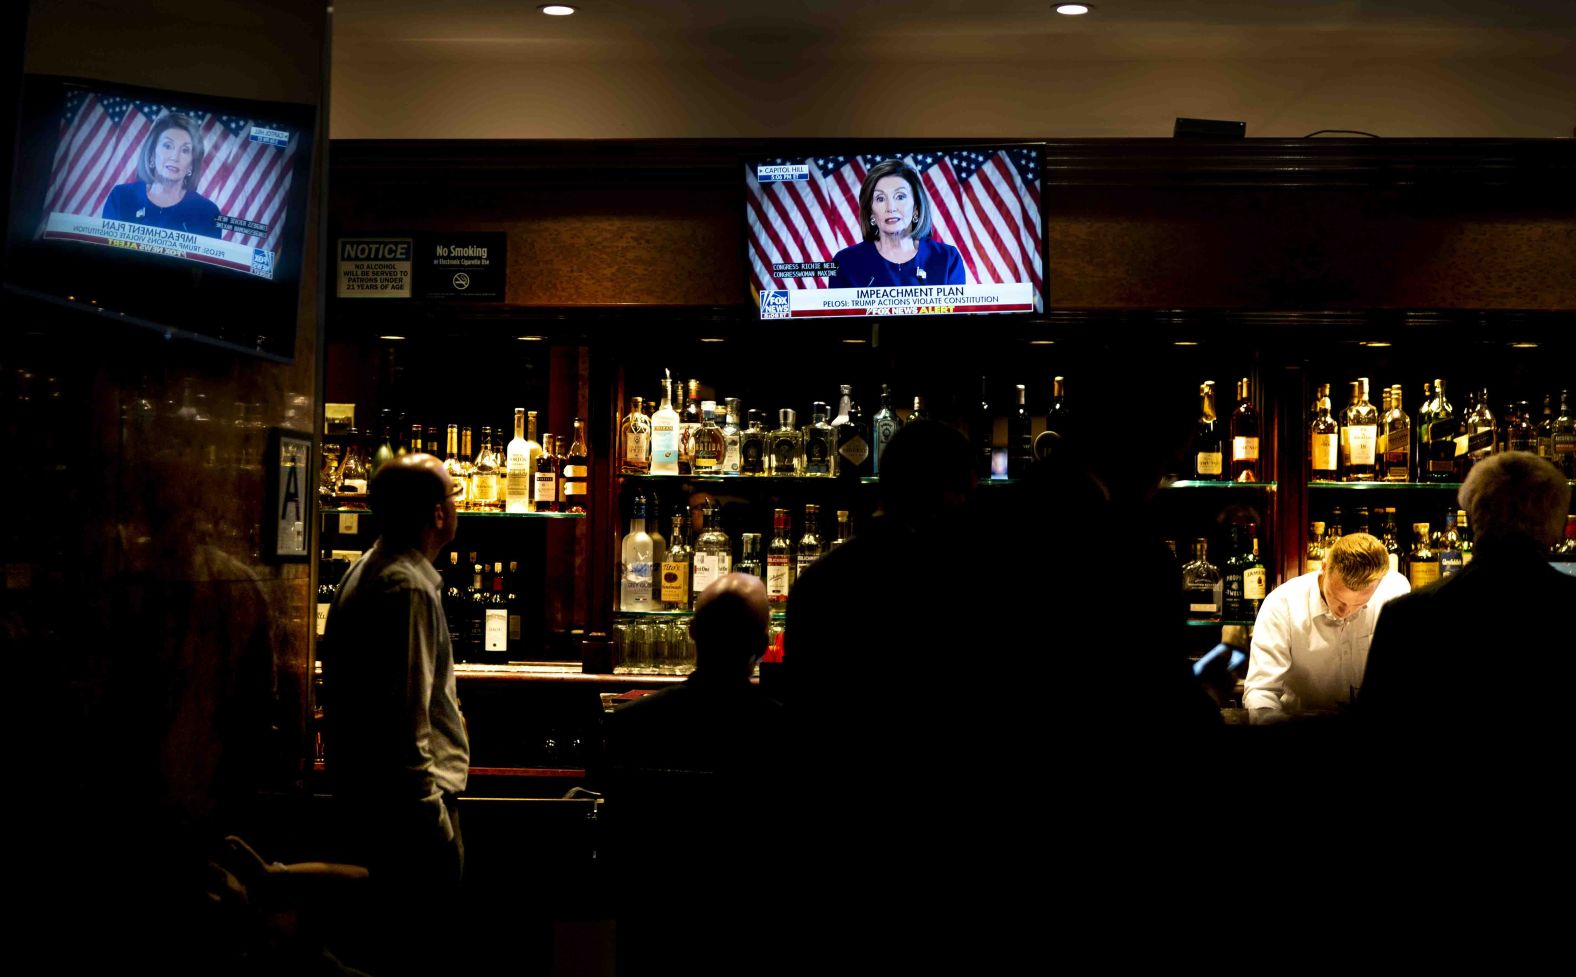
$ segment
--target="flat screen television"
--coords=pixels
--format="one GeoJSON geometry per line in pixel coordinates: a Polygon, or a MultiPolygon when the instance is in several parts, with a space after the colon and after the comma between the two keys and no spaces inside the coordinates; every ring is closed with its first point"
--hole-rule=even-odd
{"type": "Polygon", "coordinates": [[[122,321],[282,361],[293,359],[316,112],[311,105],[245,100],[54,76],[25,76],[16,134],[4,283],[12,291],[80,308],[102,319],[122,321]]]}
{"type": "Polygon", "coordinates": [[[747,255],[753,296],[761,319],[881,315],[1040,313],[1044,308],[1046,273],[1040,172],[1042,144],[915,148],[855,155],[810,154],[746,161],[747,255]]]}

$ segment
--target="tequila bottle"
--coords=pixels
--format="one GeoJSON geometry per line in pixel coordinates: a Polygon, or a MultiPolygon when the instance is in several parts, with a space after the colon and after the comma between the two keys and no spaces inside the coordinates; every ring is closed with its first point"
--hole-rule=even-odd
{"type": "Polygon", "coordinates": [[[812,407],[812,423],[803,431],[801,474],[816,476],[827,476],[833,473],[835,446],[832,429],[828,421],[830,412],[829,405],[823,402],[813,402],[812,407]]]}
{"type": "Polygon", "coordinates": [[[725,398],[725,415],[722,430],[724,442],[724,452],[722,470],[723,475],[739,475],[741,467],[741,455],[740,402],[738,398],[725,398]]]}
{"type": "Polygon", "coordinates": [[[630,412],[622,419],[620,426],[620,471],[625,474],[648,474],[651,469],[651,421],[643,411],[643,399],[635,396],[631,402],[630,412]]]}
{"type": "Polygon", "coordinates": [[[803,453],[800,432],[795,428],[796,419],[794,410],[790,408],[779,409],[779,428],[771,434],[769,456],[772,475],[783,476],[801,474],[803,453]]]}
{"type": "Polygon", "coordinates": [[[722,472],[726,448],[725,440],[721,429],[716,423],[716,403],[710,399],[702,403],[702,422],[691,435],[692,447],[691,472],[695,475],[714,475],[722,472]]]}

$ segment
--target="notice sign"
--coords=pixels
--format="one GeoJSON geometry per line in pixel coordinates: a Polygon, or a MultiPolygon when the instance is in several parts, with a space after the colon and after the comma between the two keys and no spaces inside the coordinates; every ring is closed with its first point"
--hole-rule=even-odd
{"type": "Polygon", "coordinates": [[[340,298],[412,298],[412,257],[414,250],[412,238],[343,238],[338,241],[338,279],[336,296],[340,298]]]}
{"type": "Polygon", "coordinates": [[[418,297],[430,299],[455,299],[494,302],[505,301],[507,235],[502,232],[426,233],[419,238],[417,257],[418,279],[418,297]]]}

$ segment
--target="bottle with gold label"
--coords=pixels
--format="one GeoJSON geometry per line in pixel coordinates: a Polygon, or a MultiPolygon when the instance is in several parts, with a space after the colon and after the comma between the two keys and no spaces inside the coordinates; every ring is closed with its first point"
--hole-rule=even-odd
{"type": "Polygon", "coordinates": [[[1205,380],[1199,388],[1201,414],[1196,425],[1193,449],[1194,461],[1192,475],[1195,480],[1212,481],[1222,480],[1225,476],[1222,432],[1216,409],[1215,381],[1205,380]]]}
{"type": "Polygon", "coordinates": [[[468,481],[459,442],[459,430],[457,424],[448,424],[446,431],[446,447],[444,465],[455,485],[459,487],[459,493],[455,498],[456,509],[467,508],[467,497],[468,481]]]}
{"type": "Polygon", "coordinates": [[[1406,483],[1412,481],[1411,450],[1411,422],[1402,405],[1402,387],[1398,383],[1390,388],[1391,407],[1384,417],[1385,440],[1383,452],[1385,481],[1406,483]]]}
{"type": "Polygon", "coordinates": [[[1345,442],[1340,435],[1340,425],[1331,414],[1330,389],[1329,384],[1319,384],[1313,404],[1314,416],[1310,424],[1310,478],[1315,481],[1338,481],[1340,477],[1340,459],[1345,442]]]}
{"type": "Polygon", "coordinates": [[[481,443],[473,465],[472,488],[469,496],[470,508],[488,511],[494,511],[503,507],[499,489],[500,463],[494,442],[492,428],[483,425],[481,429],[481,443]]]}
{"type": "Polygon", "coordinates": [[[1230,472],[1232,481],[1246,483],[1261,482],[1260,459],[1261,431],[1260,416],[1253,402],[1251,380],[1245,377],[1237,382],[1237,403],[1230,419],[1231,453],[1230,472]]]}
{"type": "Polygon", "coordinates": [[[633,397],[630,412],[622,419],[620,427],[620,471],[625,474],[648,474],[651,467],[651,422],[644,412],[642,397],[633,397]]]}
{"type": "Polygon", "coordinates": [[[1413,591],[1434,582],[1440,578],[1440,566],[1438,556],[1430,546],[1430,524],[1426,522],[1413,523],[1414,540],[1412,549],[1408,556],[1407,576],[1413,591]]]}
{"type": "Polygon", "coordinates": [[[1342,475],[1345,481],[1373,481],[1378,475],[1377,447],[1379,423],[1379,413],[1369,401],[1369,378],[1363,377],[1351,384],[1350,402],[1341,419],[1342,475]]]}
{"type": "Polygon", "coordinates": [[[560,460],[554,451],[555,437],[545,433],[542,437],[542,450],[535,463],[533,491],[535,512],[559,512],[559,470],[560,460]]]}
{"type": "Polygon", "coordinates": [[[559,490],[561,494],[560,510],[571,513],[584,513],[589,499],[589,453],[584,437],[584,423],[579,417],[573,419],[573,437],[567,451],[563,456],[560,472],[559,490]]]}
{"type": "Polygon", "coordinates": [[[1310,525],[1308,540],[1305,549],[1304,572],[1318,572],[1322,570],[1325,554],[1325,523],[1321,521],[1312,521],[1310,525]]]}
{"type": "Polygon", "coordinates": [[[659,586],[662,606],[668,610],[689,610],[691,597],[690,578],[692,563],[692,552],[688,542],[687,514],[675,514],[672,518],[672,532],[668,540],[667,549],[661,564],[659,586]]]}

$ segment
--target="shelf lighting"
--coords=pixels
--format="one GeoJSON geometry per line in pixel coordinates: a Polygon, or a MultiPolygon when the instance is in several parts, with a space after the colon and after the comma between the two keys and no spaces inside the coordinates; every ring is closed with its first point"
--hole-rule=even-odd
{"type": "Polygon", "coordinates": [[[1063,3],[1055,6],[1054,9],[1058,14],[1069,16],[1078,16],[1086,14],[1092,9],[1088,4],[1074,3],[1063,3]]]}
{"type": "Polygon", "coordinates": [[[1360,345],[1372,348],[1390,347],[1392,344],[1387,341],[1361,341],[1360,345]]]}
{"type": "Polygon", "coordinates": [[[721,343],[726,341],[725,337],[701,337],[698,342],[707,343],[721,343]]]}
{"type": "Polygon", "coordinates": [[[867,340],[860,338],[846,338],[841,341],[846,344],[863,344],[867,343],[867,340]]]}
{"type": "Polygon", "coordinates": [[[518,341],[536,342],[543,341],[546,337],[539,335],[522,335],[516,337],[518,341]]]}
{"type": "Polygon", "coordinates": [[[377,338],[384,340],[395,341],[401,341],[406,339],[406,337],[401,335],[381,335],[377,338]]]}
{"type": "Polygon", "coordinates": [[[1200,344],[1196,341],[1174,341],[1173,345],[1178,346],[1196,346],[1200,344]]]}
{"type": "Polygon", "coordinates": [[[1037,339],[1035,340],[1030,340],[1029,345],[1054,345],[1055,340],[1037,339]]]}
{"type": "Polygon", "coordinates": [[[1513,342],[1509,344],[1511,348],[1525,349],[1530,348],[1538,348],[1539,344],[1534,342],[1513,342]]]}
{"type": "Polygon", "coordinates": [[[566,4],[548,4],[539,6],[539,10],[544,14],[550,16],[568,16],[576,13],[576,8],[566,4]]]}

